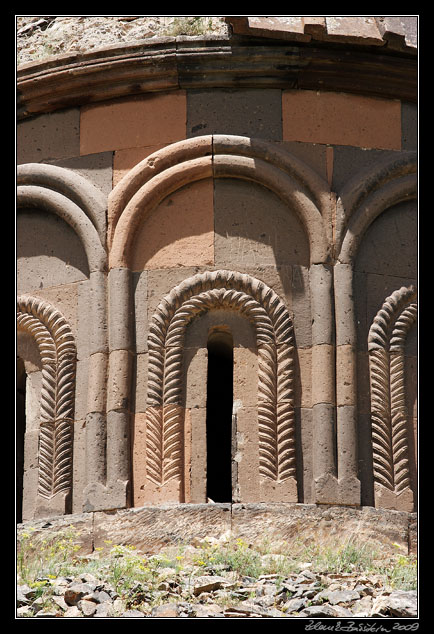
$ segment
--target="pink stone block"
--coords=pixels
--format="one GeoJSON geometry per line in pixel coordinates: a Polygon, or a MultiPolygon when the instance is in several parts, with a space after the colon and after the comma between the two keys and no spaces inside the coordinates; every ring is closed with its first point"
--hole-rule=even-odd
{"type": "Polygon", "coordinates": [[[84,155],[103,151],[166,144],[186,138],[186,99],[184,91],[178,91],[173,93],[149,95],[127,99],[122,99],[108,103],[86,106],[81,109],[80,124],[80,154],[84,155]]]}
{"type": "Polygon", "coordinates": [[[401,150],[401,103],[397,100],[389,100],[342,93],[295,90],[287,90],[282,93],[282,120],[284,141],[298,141],[336,145],[346,145],[368,148],[401,150]]]}

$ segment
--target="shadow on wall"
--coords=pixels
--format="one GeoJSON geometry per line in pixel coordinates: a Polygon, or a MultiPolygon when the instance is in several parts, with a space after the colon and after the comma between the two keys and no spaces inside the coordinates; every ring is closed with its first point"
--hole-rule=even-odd
{"type": "Polygon", "coordinates": [[[22,292],[33,290],[38,283],[38,288],[50,286],[56,286],[72,282],[84,280],[89,277],[89,269],[86,254],[78,236],[75,232],[67,223],[57,216],[40,211],[20,209],[17,218],[17,246],[18,262],[17,266],[18,278],[18,285],[22,292]]]}

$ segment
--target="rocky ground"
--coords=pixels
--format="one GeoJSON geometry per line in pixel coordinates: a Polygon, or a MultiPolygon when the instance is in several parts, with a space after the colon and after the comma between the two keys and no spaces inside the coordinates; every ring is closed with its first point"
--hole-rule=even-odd
{"type": "Polygon", "coordinates": [[[398,577],[389,573],[400,562],[410,563],[409,558],[400,556],[393,561],[383,561],[381,570],[372,565],[365,567],[347,562],[339,568],[336,564],[300,561],[289,572],[287,555],[272,553],[260,554],[247,544],[239,542],[230,551],[227,544],[188,546],[178,556],[159,554],[144,555],[116,545],[104,558],[98,551],[88,555],[67,556],[72,563],[57,574],[47,573],[48,567],[45,563],[45,574],[19,576],[17,594],[17,617],[52,618],[56,617],[73,618],[278,618],[417,618],[417,594],[414,579],[409,583],[397,583],[398,577]],[[275,569],[274,573],[258,574],[262,571],[275,569]],[[227,548],[223,558],[222,549],[227,548]]]}
{"type": "Polygon", "coordinates": [[[228,28],[222,16],[55,16],[16,16],[17,34],[17,64],[38,61],[48,57],[70,52],[83,52],[116,44],[137,43],[144,39],[157,36],[198,35],[208,34],[227,35],[228,28]]]}
{"type": "Polygon", "coordinates": [[[319,617],[354,618],[417,617],[417,602],[416,591],[392,590],[383,587],[380,579],[363,575],[348,573],[325,575],[307,569],[282,579],[277,575],[263,575],[257,579],[249,577],[234,578],[234,575],[204,575],[191,579],[187,576],[168,576],[153,593],[146,584],[137,583],[128,596],[120,596],[111,585],[89,573],[76,577],[60,577],[53,579],[41,579],[49,590],[49,597],[39,596],[37,591],[25,584],[18,586],[17,599],[17,617],[60,617],[73,618],[77,617],[170,618],[178,617],[197,618],[315,618],[319,617]],[[158,605],[151,606],[157,598],[162,602],[158,605]]]}

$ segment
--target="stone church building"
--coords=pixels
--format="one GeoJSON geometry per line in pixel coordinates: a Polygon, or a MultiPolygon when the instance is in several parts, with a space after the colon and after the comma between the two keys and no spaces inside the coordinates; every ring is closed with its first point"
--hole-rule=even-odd
{"type": "Polygon", "coordinates": [[[125,516],[155,508],[195,508],[214,514],[259,508],[291,514],[305,508],[340,508],[351,513],[384,512],[413,518],[417,507],[417,82],[417,17],[228,17],[230,36],[160,37],[21,64],[17,71],[17,406],[16,411],[17,523],[65,517],[125,516]]]}

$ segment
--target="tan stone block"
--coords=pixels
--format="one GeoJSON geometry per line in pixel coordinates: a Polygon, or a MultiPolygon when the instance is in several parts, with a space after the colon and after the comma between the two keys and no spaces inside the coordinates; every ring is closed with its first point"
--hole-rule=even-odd
{"type": "Polygon", "coordinates": [[[334,404],[335,400],[334,365],[335,361],[334,356],[334,349],[332,345],[325,344],[312,346],[312,403],[317,404],[321,403],[334,404]]]}
{"type": "Polygon", "coordinates": [[[148,352],[143,354],[137,354],[135,359],[136,363],[135,365],[136,369],[135,376],[135,412],[137,413],[146,411],[147,405],[147,393],[148,371],[148,352]]]}
{"type": "Polygon", "coordinates": [[[397,100],[390,100],[343,93],[296,90],[287,90],[282,92],[282,120],[284,141],[300,141],[336,145],[350,145],[359,147],[397,150],[401,150],[401,103],[397,100]]]}
{"type": "Polygon", "coordinates": [[[258,358],[256,349],[238,347],[234,348],[233,395],[233,399],[241,403],[243,407],[256,407],[258,400],[258,358]]]}
{"type": "Polygon", "coordinates": [[[148,348],[147,336],[148,332],[148,272],[146,271],[133,273],[132,280],[134,303],[135,327],[135,345],[137,354],[147,352],[148,348]]]}
{"type": "Polygon", "coordinates": [[[186,138],[186,99],[184,90],[164,94],[151,94],[141,97],[122,99],[110,103],[86,106],[81,108],[80,125],[80,155],[106,151],[173,143],[186,138]]]}
{"type": "Polygon", "coordinates": [[[375,508],[392,509],[398,511],[404,511],[410,513],[414,512],[414,495],[410,488],[406,488],[401,492],[391,491],[376,482],[374,487],[375,493],[375,508]]]}
{"type": "Polygon", "coordinates": [[[26,400],[25,404],[26,418],[26,432],[30,430],[35,430],[39,431],[40,419],[40,406],[41,398],[42,376],[42,372],[33,372],[26,377],[26,400]]]}
{"type": "Polygon", "coordinates": [[[48,159],[71,157],[79,156],[79,109],[68,109],[41,115],[36,117],[32,117],[20,123],[17,128],[17,158],[19,164],[37,162],[41,162],[48,159]]]}
{"type": "Polygon", "coordinates": [[[293,265],[282,264],[277,266],[265,265],[260,265],[253,267],[247,265],[244,267],[242,272],[247,274],[263,282],[273,290],[280,298],[292,316],[293,307],[292,302],[292,273],[293,265]]]}
{"type": "MultiPolygon", "coordinates": [[[[313,453],[313,473],[315,480],[325,477],[325,485],[328,490],[329,487],[328,476],[334,474],[336,469],[335,460],[335,451],[334,447],[335,439],[334,429],[335,425],[335,417],[334,406],[328,403],[314,403],[312,409],[313,421],[312,425],[313,435],[312,449],[313,453]]],[[[332,489],[334,489],[334,484],[332,483],[332,489]]]]}
{"type": "Polygon", "coordinates": [[[88,411],[87,406],[89,372],[89,361],[87,360],[77,362],[76,367],[75,399],[74,417],[78,420],[84,419],[88,411]]]}
{"type": "Polygon", "coordinates": [[[93,271],[90,275],[90,320],[92,327],[89,340],[89,354],[94,354],[100,352],[108,352],[107,321],[107,274],[102,271],[93,271]]]}
{"type": "Polygon", "coordinates": [[[295,373],[294,371],[294,397],[296,406],[306,408],[312,407],[312,350],[310,349],[298,348],[295,353],[294,364],[295,373]]]}
{"type": "Polygon", "coordinates": [[[23,490],[24,492],[22,506],[22,517],[23,521],[32,520],[35,514],[38,480],[38,468],[33,468],[24,472],[23,485],[23,490]]]}
{"type": "Polygon", "coordinates": [[[312,426],[312,410],[309,408],[296,408],[295,412],[296,420],[296,434],[297,468],[297,478],[299,482],[299,486],[301,501],[307,504],[313,503],[312,490],[313,474],[312,453],[313,435],[312,426]]]}
{"type": "Polygon", "coordinates": [[[320,264],[313,264],[309,269],[311,304],[312,344],[316,345],[333,343],[333,315],[332,317],[333,272],[330,267],[320,264]]]}
{"type": "Polygon", "coordinates": [[[207,470],[206,455],[207,457],[206,436],[206,408],[196,408],[189,411],[189,420],[188,424],[190,429],[191,438],[190,469],[189,467],[190,477],[190,498],[192,503],[205,503],[207,500],[206,474],[207,470]]]}
{"type": "Polygon", "coordinates": [[[106,420],[107,438],[106,446],[107,484],[108,499],[118,499],[118,503],[121,502],[120,508],[124,508],[128,504],[129,490],[131,453],[130,455],[130,440],[131,416],[129,412],[124,409],[112,410],[107,412],[106,420]]]}
{"type": "Polygon", "coordinates": [[[157,269],[152,269],[147,273],[148,283],[147,287],[148,305],[147,323],[149,323],[157,309],[158,306],[165,296],[176,286],[186,279],[194,275],[205,271],[208,267],[187,267],[185,268],[157,269]]]}
{"type": "Polygon", "coordinates": [[[257,501],[259,486],[259,440],[258,431],[257,408],[253,407],[242,407],[240,403],[234,402],[234,409],[236,416],[236,437],[235,460],[237,464],[238,480],[237,485],[237,494],[236,498],[241,502],[252,502],[257,501]]]}
{"type": "Polygon", "coordinates": [[[86,279],[89,274],[89,267],[86,253],[78,235],[68,223],[57,215],[36,209],[29,211],[19,208],[17,215],[17,284],[18,294],[25,293],[38,293],[46,287],[57,287],[86,279]]]}
{"type": "Polygon", "coordinates": [[[92,337],[91,300],[91,285],[88,279],[77,284],[77,311],[79,316],[76,341],[77,351],[77,360],[85,360],[90,353],[90,346],[92,337]]]}
{"type": "Polygon", "coordinates": [[[357,398],[356,379],[356,372],[357,356],[354,347],[350,345],[336,346],[336,374],[337,378],[336,385],[336,403],[338,406],[351,405],[356,405],[357,398]]]}
{"type": "Polygon", "coordinates": [[[200,181],[187,185],[165,198],[152,213],[145,218],[136,233],[131,267],[133,271],[191,266],[210,266],[214,264],[214,224],[213,201],[213,179],[205,179],[200,181]]]}
{"type": "Polygon", "coordinates": [[[77,417],[74,421],[73,434],[73,478],[72,501],[72,513],[79,513],[82,511],[83,497],[83,492],[86,485],[86,424],[84,420],[77,420],[77,417]]]}
{"type": "Polygon", "coordinates": [[[192,435],[191,412],[188,408],[184,413],[184,503],[192,503],[191,478],[192,443],[192,435]]]}
{"type": "Polygon", "coordinates": [[[158,150],[166,146],[166,144],[159,144],[145,147],[135,147],[122,150],[118,150],[114,153],[113,162],[113,181],[112,186],[115,187],[118,183],[135,165],[148,156],[158,150]]]}
{"type": "Polygon", "coordinates": [[[38,485],[38,479],[39,471],[38,467],[39,443],[39,429],[26,430],[24,442],[24,461],[23,484],[23,492],[22,513],[23,521],[33,518],[36,506],[36,500],[38,485]]]}
{"type": "MultiPolygon", "coordinates": [[[[133,473],[133,503],[135,507],[145,504],[161,504],[167,502],[184,502],[187,493],[190,499],[190,489],[189,474],[191,446],[191,430],[190,417],[183,408],[176,406],[179,427],[179,445],[176,451],[181,453],[181,473],[159,485],[149,476],[153,475],[147,465],[148,433],[155,437],[156,432],[155,423],[160,415],[166,410],[173,411],[173,406],[147,408],[147,412],[139,412],[134,415],[134,426],[132,438],[133,473]]],[[[168,457],[163,455],[162,459],[164,465],[168,457]]],[[[162,426],[165,421],[161,420],[162,426]]]]}
{"type": "Polygon", "coordinates": [[[23,360],[26,374],[28,375],[34,372],[39,372],[42,368],[42,363],[39,348],[35,338],[25,331],[18,330],[17,335],[17,356],[23,360]]]}
{"type": "Polygon", "coordinates": [[[70,327],[75,340],[77,339],[78,321],[78,285],[74,283],[75,284],[63,284],[58,287],[47,288],[41,289],[38,293],[38,298],[44,299],[55,307],[63,316],[68,323],[70,327]]]}
{"type": "Polygon", "coordinates": [[[132,355],[129,351],[121,350],[115,350],[110,353],[109,360],[109,373],[107,393],[108,394],[107,403],[107,411],[119,409],[128,409],[130,405],[130,390],[129,379],[131,375],[132,359],[132,355]]]}
{"type": "Polygon", "coordinates": [[[114,269],[109,270],[109,304],[108,308],[109,320],[109,347],[110,351],[118,349],[128,350],[132,351],[134,344],[133,340],[134,320],[134,312],[132,286],[132,273],[127,269],[114,269]]]}
{"type": "Polygon", "coordinates": [[[135,413],[134,420],[134,424],[132,436],[132,465],[133,483],[132,500],[135,507],[144,505],[144,489],[146,482],[146,413],[135,413]]]}
{"type": "Polygon", "coordinates": [[[94,412],[104,412],[106,404],[107,382],[107,358],[105,354],[101,353],[97,353],[89,356],[88,367],[88,380],[87,403],[87,413],[94,412]]]}
{"type": "Polygon", "coordinates": [[[312,344],[312,318],[310,290],[309,268],[298,265],[292,265],[292,286],[291,284],[292,309],[294,316],[294,331],[297,348],[309,348],[312,344]]]}
{"type": "Polygon", "coordinates": [[[186,385],[186,399],[185,404],[186,408],[206,408],[207,398],[207,383],[208,361],[208,354],[206,348],[185,348],[183,356],[184,376],[184,385],[186,385]]]}
{"type": "Polygon", "coordinates": [[[290,478],[281,482],[277,482],[267,478],[261,478],[260,480],[259,495],[257,492],[256,499],[257,502],[273,503],[279,502],[290,503],[295,503],[298,501],[297,482],[295,478],[290,478]]]}
{"type": "Polygon", "coordinates": [[[218,178],[215,182],[215,260],[218,267],[245,271],[246,267],[286,265],[294,264],[309,265],[309,243],[304,227],[296,212],[287,205],[282,199],[269,189],[253,182],[234,178],[218,178]]]}
{"type": "MultiPolygon", "coordinates": [[[[107,432],[107,422],[105,412],[91,412],[87,414],[85,423],[86,427],[86,442],[85,446],[86,456],[86,489],[96,483],[100,483],[105,482],[107,473],[106,456],[107,432]]],[[[94,508],[84,509],[88,501],[87,491],[83,491],[83,499],[83,510],[94,510],[94,508]]]]}

